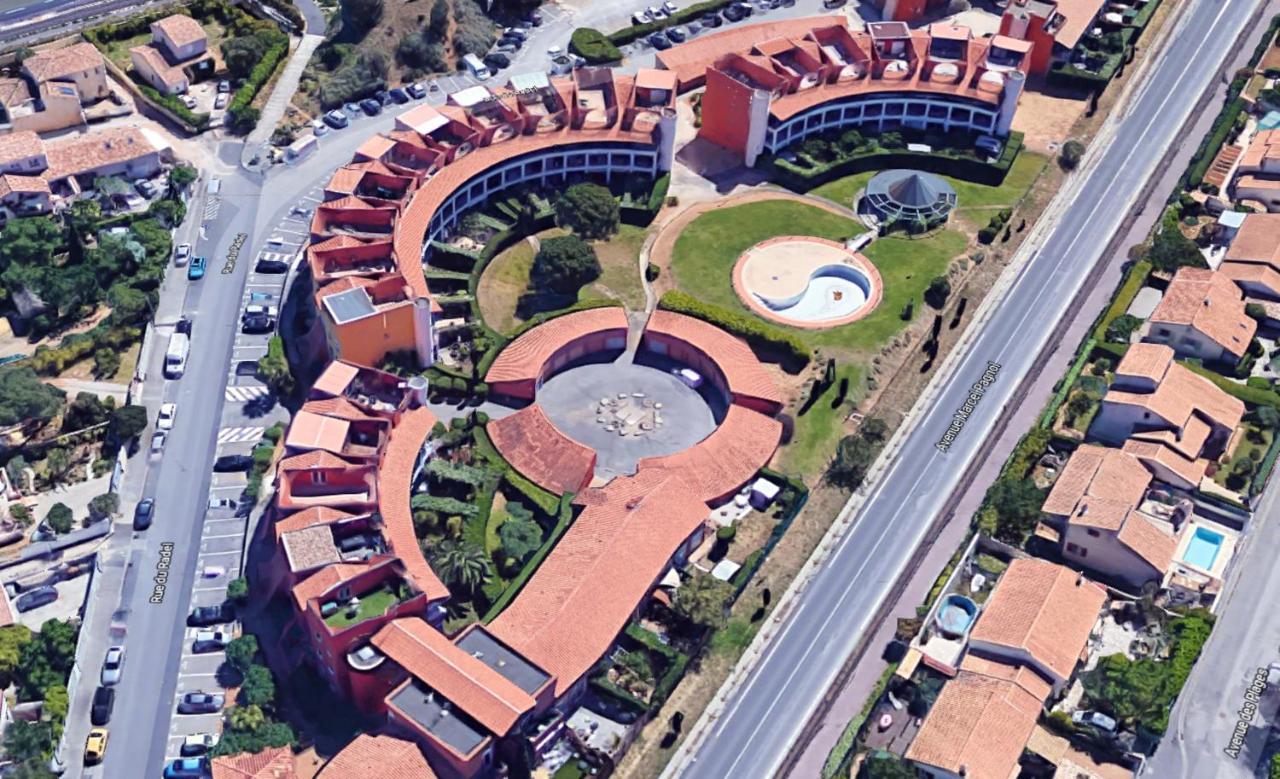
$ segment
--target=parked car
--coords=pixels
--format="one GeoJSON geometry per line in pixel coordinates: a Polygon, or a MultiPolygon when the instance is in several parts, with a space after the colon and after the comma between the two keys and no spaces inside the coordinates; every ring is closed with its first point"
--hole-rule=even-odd
{"type": "Polygon", "coordinates": [[[668,13],[656,6],[648,6],[645,10],[653,21],[660,21],[668,18],[668,13]]]}
{"type": "Polygon", "coordinates": [[[184,694],[177,705],[177,713],[182,714],[192,714],[215,713],[221,710],[225,702],[225,696],[220,693],[208,693],[201,691],[195,691],[184,694]]]}
{"type": "Polygon", "coordinates": [[[152,524],[154,512],[154,499],[149,497],[138,502],[135,507],[133,522],[133,528],[138,531],[145,530],[152,524]]]}
{"type": "Polygon", "coordinates": [[[632,18],[633,24],[637,25],[650,24],[653,20],[645,10],[641,9],[633,13],[632,18]]]}
{"type": "Polygon", "coordinates": [[[224,93],[225,94],[220,94],[215,98],[214,109],[219,110],[225,109],[229,102],[229,95],[224,93]]]}
{"type": "Polygon", "coordinates": [[[84,752],[84,764],[89,765],[95,765],[101,762],[104,758],[108,740],[108,730],[104,728],[93,728],[89,731],[86,741],[84,752]]]}
{"type": "Polygon", "coordinates": [[[382,111],[382,105],[378,100],[367,98],[359,102],[360,107],[367,115],[372,116],[379,115],[382,111]]]}
{"type": "Polygon", "coordinates": [[[335,129],[341,129],[347,127],[350,121],[346,114],[339,110],[328,111],[324,116],[323,120],[326,124],[335,129]]]}
{"type": "Polygon", "coordinates": [[[93,696],[91,706],[91,724],[95,726],[105,726],[110,721],[114,705],[115,691],[113,687],[98,686],[93,696]]]}
{"type": "Polygon", "coordinates": [[[189,94],[183,94],[179,99],[182,104],[189,109],[195,110],[197,102],[193,96],[189,94]]]}
{"type": "Polygon", "coordinates": [[[186,265],[190,260],[192,248],[189,243],[182,243],[175,248],[174,257],[174,263],[176,267],[181,267],[186,265]]]}
{"type": "Polygon", "coordinates": [[[687,40],[688,35],[682,27],[676,26],[666,30],[666,36],[674,43],[681,43],[687,40]]]}
{"type": "Polygon", "coordinates": [[[980,151],[987,153],[989,156],[996,157],[1000,155],[1003,149],[1003,145],[1001,141],[992,136],[984,135],[977,138],[974,143],[975,148],[980,151]]]}
{"type": "Polygon", "coordinates": [[[514,55],[517,51],[518,47],[509,43],[498,43],[490,54],[514,55]]]}
{"type": "Polygon", "coordinates": [[[16,599],[15,606],[19,612],[27,612],[51,603],[58,600],[59,594],[53,586],[42,586],[25,593],[16,599]]]}
{"type": "Polygon", "coordinates": [[[192,734],[185,737],[179,751],[181,756],[186,757],[205,755],[218,744],[220,737],[216,732],[209,734],[192,734]]]}
{"type": "Polygon", "coordinates": [[[213,606],[201,606],[193,609],[186,620],[189,627],[207,627],[213,625],[229,623],[235,619],[235,610],[233,604],[226,602],[213,606]]]}
{"type": "Polygon", "coordinates": [[[1108,733],[1114,733],[1117,727],[1117,723],[1115,719],[1101,712],[1093,711],[1078,710],[1073,712],[1071,718],[1073,723],[1077,725],[1086,725],[1091,726],[1108,733]]]}
{"type": "Polygon", "coordinates": [[[220,80],[217,85],[217,89],[218,93],[225,94],[230,92],[230,82],[226,80],[220,80]]]}
{"type": "Polygon", "coordinates": [[[143,196],[151,199],[158,193],[158,189],[155,183],[149,179],[140,179],[134,183],[135,189],[143,196]]]}
{"type": "Polygon", "coordinates": [[[353,117],[357,117],[361,112],[361,108],[358,103],[351,102],[353,103],[346,103],[343,107],[343,111],[347,114],[353,117]]]}
{"type": "Polygon", "coordinates": [[[125,655],[125,648],[121,646],[112,646],[107,650],[101,672],[101,683],[106,686],[114,685],[120,681],[125,655]]]}
{"type": "Polygon", "coordinates": [[[694,20],[685,25],[685,30],[691,38],[702,30],[702,25],[699,20],[694,20]]]}
{"type": "Polygon", "coordinates": [[[250,455],[231,454],[219,456],[214,462],[213,467],[213,471],[218,472],[227,472],[248,471],[252,466],[253,459],[250,455]]]}
{"type": "Polygon", "coordinates": [[[287,255],[270,252],[263,252],[259,257],[255,265],[254,271],[257,273],[272,274],[278,274],[287,273],[289,268],[289,263],[287,259],[287,255]]]}
{"type": "Polygon", "coordinates": [[[201,779],[207,774],[207,759],[203,757],[176,758],[167,764],[163,773],[164,779],[201,779]]]}
{"type": "Polygon", "coordinates": [[[543,23],[543,17],[540,11],[535,9],[530,12],[526,18],[528,22],[535,26],[541,26],[543,23]]]}
{"type": "Polygon", "coordinates": [[[187,276],[189,280],[198,280],[204,277],[206,269],[206,259],[202,256],[196,256],[191,259],[187,272],[187,276]]]}
{"type": "Polygon", "coordinates": [[[224,566],[214,565],[206,566],[201,569],[201,578],[208,579],[216,579],[225,576],[226,572],[226,568],[224,566]]]}
{"type": "Polygon", "coordinates": [[[419,83],[414,83],[405,88],[409,95],[416,99],[420,99],[426,97],[426,89],[419,83]]]}
{"type": "Polygon", "coordinates": [[[647,40],[655,49],[664,50],[671,48],[673,44],[661,31],[650,34],[647,40]]]}
{"type": "Polygon", "coordinates": [[[724,21],[718,14],[713,12],[702,17],[699,21],[703,28],[717,28],[722,26],[724,21]]]}
{"type": "Polygon", "coordinates": [[[388,93],[391,100],[398,104],[404,104],[410,101],[409,95],[401,88],[393,88],[388,93]]]}
{"type": "Polygon", "coordinates": [[[662,5],[663,10],[669,14],[673,14],[679,10],[678,6],[670,0],[665,0],[662,5]]]}
{"type": "Polygon", "coordinates": [[[518,27],[507,27],[502,32],[502,37],[517,37],[523,41],[527,41],[528,33],[525,29],[518,27]]]}
{"type": "Polygon", "coordinates": [[[175,332],[184,334],[190,336],[193,329],[193,318],[189,315],[184,315],[179,318],[175,324],[175,332]]]}
{"type": "Polygon", "coordinates": [[[483,58],[483,63],[491,69],[496,70],[504,69],[510,67],[511,61],[506,53],[498,52],[491,52],[483,58]]]}
{"type": "Polygon", "coordinates": [[[846,4],[847,0],[823,0],[823,6],[827,9],[833,9],[842,7],[846,4]]]}
{"type": "Polygon", "coordinates": [[[703,378],[698,372],[688,368],[672,369],[672,373],[682,382],[692,389],[697,389],[703,384],[703,378]]]}
{"type": "Polygon", "coordinates": [[[172,430],[176,419],[176,403],[165,403],[160,406],[157,418],[157,427],[163,430],[172,430]]]}
{"type": "Polygon", "coordinates": [[[223,650],[231,638],[224,631],[203,630],[198,632],[193,642],[192,651],[197,654],[214,652],[223,650]]]}
{"type": "Polygon", "coordinates": [[[564,54],[562,47],[558,45],[553,45],[547,48],[547,55],[553,59],[560,56],[564,54]]]}
{"type": "Polygon", "coordinates": [[[311,122],[311,127],[316,138],[325,136],[330,132],[330,128],[326,122],[322,119],[316,119],[311,122]]]}
{"type": "Polygon", "coordinates": [[[512,36],[503,36],[498,40],[498,44],[514,46],[517,50],[521,48],[525,42],[523,38],[512,36]]]}
{"type": "Polygon", "coordinates": [[[167,432],[163,430],[157,430],[153,432],[150,443],[150,455],[157,456],[162,452],[167,441],[167,432]]]}

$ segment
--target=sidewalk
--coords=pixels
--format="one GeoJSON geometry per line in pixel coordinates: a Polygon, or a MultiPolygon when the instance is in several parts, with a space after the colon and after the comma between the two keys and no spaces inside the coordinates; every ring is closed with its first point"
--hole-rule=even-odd
{"type": "MultiPolygon", "coordinates": [[[[1103,269],[1092,290],[1077,303],[1072,320],[1060,324],[1060,339],[1014,409],[1008,409],[998,436],[963,492],[959,494],[945,526],[931,542],[924,558],[883,622],[867,643],[867,651],[843,684],[791,772],[791,776],[819,776],[826,758],[840,737],[846,724],[859,713],[888,665],[878,655],[894,637],[897,618],[915,618],[915,610],[927,596],[937,576],[963,542],[970,518],[978,509],[986,493],[1021,437],[1033,426],[1054,393],[1054,388],[1098,314],[1107,306],[1122,277],[1128,247],[1143,242],[1158,219],[1168,193],[1174,190],[1200,139],[1208,131],[1226,92],[1221,82],[1212,89],[1211,110],[1200,111],[1182,137],[1183,141],[1149,186],[1145,199],[1134,205],[1138,217],[1115,245],[1114,255],[1102,263],[1103,269]]],[[[1224,68],[1229,73],[1241,66],[1253,49],[1242,45],[1224,68]]]]}
{"type": "Polygon", "coordinates": [[[255,127],[243,145],[241,164],[248,170],[261,170],[265,167],[263,161],[271,136],[286,110],[298,87],[303,70],[317,47],[325,40],[322,34],[306,34],[292,54],[283,73],[274,88],[255,127]]]}

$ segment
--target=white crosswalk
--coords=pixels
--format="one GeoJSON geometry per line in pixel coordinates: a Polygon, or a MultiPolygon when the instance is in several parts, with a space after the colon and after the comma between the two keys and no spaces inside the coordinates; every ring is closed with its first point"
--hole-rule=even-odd
{"type": "Polygon", "coordinates": [[[206,201],[203,216],[203,221],[213,221],[217,216],[220,205],[220,198],[211,195],[206,201]]]}
{"type": "Polygon", "coordinates": [[[260,439],[265,429],[264,427],[229,427],[220,429],[218,434],[217,441],[218,445],[233,443],[252,442],[260,439]]]}
{"type": "Polygon", "coordinates": [[[260,398],[268,396],[271,391],[266,387],[259,386],[243,387],[227,386],[225,390],[225,400],[229,402],[248,402],[260,398]]]}

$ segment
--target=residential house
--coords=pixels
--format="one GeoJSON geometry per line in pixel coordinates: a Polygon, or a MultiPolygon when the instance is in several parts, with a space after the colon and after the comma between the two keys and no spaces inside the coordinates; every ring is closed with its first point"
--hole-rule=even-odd
{"type": "Polygon", "coordinates": [[[10,185],[29,189],[24,195],[34,194],[35,184],[25,179],[37,177],[43,179],[53,196],[70,196],[90,187],[95,178],[117,176],[128,178],[145,178],[159,173],[164,164],[173,160],[172,149],[166,140],[150,128],[129,126],[98,130],[46,142],[33,132],[23,131],[0,136],[0,173],[23,177],[10,185]]]}
{"type": "Polygon", "coordinates": [[[1055,694],[1061,692],[1076,671],[1107,596],[1103,588],[1067,567],[1036,558],[1014,559],[1000,578],[969,635],[968,653],[985,659],[1032,668],[1050,684],[1055,694]]]}
{"type": "Polygon", "coordinates": [[[207,50],[207,38],[203,29],[195,19],[183,14],[173,14],[151,24],[152,42],[130,48],[131,62],[138,75],[161,94],[174,95],[186,92],[191,84],[213,74],[214,60],[207,50]]]}
{"type": "Polygon", "coordinates": [[[1007,5],[1001,18],[1000,34],[1027,41],[1031,44],[1030,73],[1045,76],[1054,65],[1066,61],[1084,36],[1091,30],[1105,5],[1105,0],[1013,0],[1007,5]]]}
{"type": "Polygon", "coordinates": [[[1242,291],[1227,274],[1199,268],[1183,267],[1178,270],[1156,308],[1148,319],[1143,338],[1146,342],[1170,345],[1179,358],[1194,358],[1210,363],[1237,363],[1248,349],[1257,328],[1257,322],[1246,314],[1242,291]]]}
{"type": "Polygon", "coordinates": [[[1251,213],[1243,215],[1243,221],[1232,238],[1219,268],[1219,273],[1233,280],[1247,296],[1272,301],[1280,301],[1280,213],[1251,213]]]}
{"type": "Polygon", "coordinates": [[[1183,528],[1181,512],[1169,512],[1176,523],[1141,510],[1152,475],[1138,458],[1126,451],[1084,444],[1074,452],[1057,478],[1042,509],[1061,534],[1062,553],[1066,560],[1136,590],[1151,582],[1161,583],[1170,566],[1183,528]]]}
{"type": "Polygon", "coordinates": [[[1259,205],[1268,212],[1280,212],[1280,129],[1258,131],[1251,140],[1238,162],[1230,189],[1233,199],[1259,205]]]}
{"type": "Polygon", "coordinates": [[[247,752],[215,757],[211,760],[210,769],[212,779],[297,779],[300,775],[296,772],[292,747],[270,747],[254,753],[247,752]]]}
{"type": "Polygon", "coordinates": [[[101,54],[92,43],[81,42],[68,46],[39,52],[28,57],[22,64],[22,73],[33,85],[50,84],[64,84],[72,86],[80,102],[88,104],[109,97],[110,89],[106,74],[105,62],[101,54]]]}
{"type": "Polygon", "coordinates": [[[413,742],[386,735],[361,734],[336,753],[320,770],[315,779],[371,779],[378,776],[387,779],[436,779],[436,775],[427,763],[420,750],[413,742]]]}
{"type": "Polygon", "coordinates": [[[1215,460],[1228,449],[1245,410],[1243,402],[1229,395],[1207,379],[1174,361],[1175,351],[1167,345],[1140,343],[1131,345],[1116,368],[1115,377],[1088,432],[1091,437],[1112,445],[1120,445],[1128,438],[1150,439],[1176,446],[1184,451],[1195,451],[1195,456],[1215,460]]]}

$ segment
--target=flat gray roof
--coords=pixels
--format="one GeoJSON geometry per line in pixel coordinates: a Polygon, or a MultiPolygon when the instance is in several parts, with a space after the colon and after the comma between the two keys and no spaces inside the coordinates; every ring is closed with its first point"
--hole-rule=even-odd
{"type": "Polygon", "coordinates": [[[392,696],[391,703],[434,737],[447,744],[460,754],[471,754],[489,735],[446,699],[416,679],[413,680],[392,696]]]}
{"type": "Polygon", "coordinates": [[[457,646],[472,655],[531,696],[550,679],[550,675],[533,665],[520,655],[501,643],[483,628],[479,627],[472,629],[456,642],[457,646]]]}
{"type": "Polygon", "coordinates": [[[375,311],[367,292],[362,288],[357,288],[324,298],[325,305],[334,323],[341,324],[372,315],[375,311]]]}

